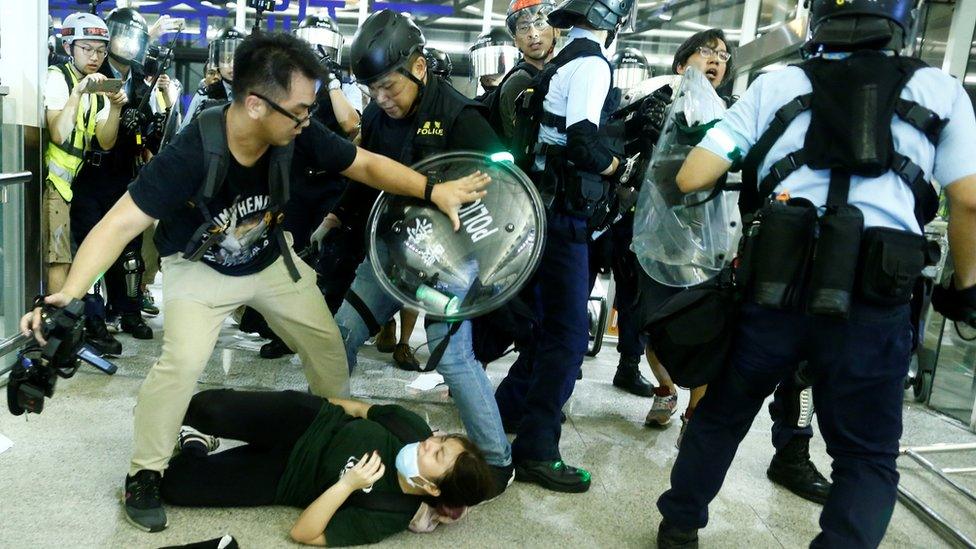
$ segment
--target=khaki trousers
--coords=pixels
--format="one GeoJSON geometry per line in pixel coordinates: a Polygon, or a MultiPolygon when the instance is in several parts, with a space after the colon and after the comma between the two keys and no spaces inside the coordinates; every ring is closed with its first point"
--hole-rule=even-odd
{"type": "Polygon", "coordinates": [[[292,280],[282,258],[260,272],[245,276],[226,276],[199,262],[190,262],[175,254],[162,258],[164,329],[161,357],[151,369],[139,392],[135,409],[134,446],[130,475],[142,469],[163,471],[166,467],[177,439],[179,430],[197,381],[212,355],[223,321],[240,305],[249,305],[262,314],[276,334],[300,356],[311,392],[322,397],[347,397],[349,392],[348,369],[342,340],[337,327],[316,284],[316,274],[290,250],[302,276],[297,283],[292,280]]]}

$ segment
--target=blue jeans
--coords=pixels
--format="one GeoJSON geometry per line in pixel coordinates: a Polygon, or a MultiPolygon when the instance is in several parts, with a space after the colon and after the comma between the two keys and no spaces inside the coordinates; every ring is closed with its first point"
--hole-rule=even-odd
{"type": "MultiPolygon", "coordinates": [[[[451,392],[468,436],[484,453],[489,464],[500,467],[511,464],[511,446],[504,431],[493,393],[493,386],[481,364],[475,357],[472,345],[471,323],[466,320],[451,338],[436,369],[444,378],[451,392]]],[[[369,310],[379,327],[388,322],[402,306],[382,289],[367,259],[357,268],[356,277],[349,292],[354,293],[369,310]]],[[[351,372],[356,364],[358,351],[370,335],[370,329],[357,310],[349,301],[347,295],[335,317],[342,336],[351,372]]],[[[435,322],[425,326],[431,351],[447,333],[450,325],[443,322],[435,322]]]]}
{"type": "Polygon", "coordinates": [[[519,425],[517,437],[513,445],[514,460],[531,460],[548,461],[560,459],[558,446],[561,433],[561,409],[572,393],[588,342],[588,327],[587,304],[589,293],[589,273],[586,222],[578,218],[557,214],[549,216],[545,249],[535,279],[522,296],[536,313],[539,320],[536,343],[532,348],[522,349],[518,358],[496,391],[496,398],[502,417],[519,425]]]}
{"type": "Polygon", "coordinates": [[[912,338],[908,307],[876,308],[856,304],[850,320],[845,321],[770,310],[749,303],[743,307],[730,366],[719,380],[711,384],[688,426],[671,475],[671,488],[658,499],[658,507],[666,521],[680,529],[704,528],[708,519],[707,506],[720,489],[737,448],[767,396],[794,366],[806,358],[814,376],[813,395],[820,429],[832,459],[832,487],[820,518],[821,532],[813,542],[813,547],[877,547],[884,535],[896,501],[898,476],[896,461],[902,429],[903,381],[908,369],[912,338]]]}

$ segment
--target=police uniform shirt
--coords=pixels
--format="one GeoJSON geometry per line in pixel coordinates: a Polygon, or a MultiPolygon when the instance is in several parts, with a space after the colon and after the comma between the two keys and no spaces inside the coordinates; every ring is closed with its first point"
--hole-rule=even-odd
{"type": "MultiPolygon", "coordinates": [[[[566,116],[566,128],[583,120],[589,120],[599,129],[601,112],[611,85],[611,74],[608,62],[598,57],[589,56],[572,60],[557,70],[550,82],[549,90],[543,102],[543,109],[557,116],[566,116]]],[[[551,126],[540,125],[538,141],[547,144],[566,145],[567,140],[566,134],[551,126]]],[[[602,43],[594,32],[585,29],[574,27],[567,34],[569,40],[590,40],[600,44],[602,49],[602,43]]],[[[536,157],[535,170],[542,171],[545,165],[544,157],[540,155],[536,157]]]]}
{"type": "Polygon", "coordinates": [[[106,65],[110,68],[112,78],[123,80],[123,86],[122,88],[131,102],[133,97],[132,94],[132,79],[133,71],[130,69],[124,79],[121,74],[110,61],[106,61],[106,65]]]}
{"type": "MultiPolygon", "coordinates": [[[[45,109],[58,111],[63,110],[69,98],[71,90],[70,90],[62,72],[51,67],[48,71],[44,92],[44,103],[45,109]]],[[[83,93],[80,99],[78,109],[84,112],[87,112],[94,94],[83,93]]],[[[110,108],[110,102],[106,100],[102,109],[97,113],[96,118],[98,122],[102,122],[108,119],[110,108]]],[[[79,81],[84,77],[82,76],[79,81]]]]}
{"type": "MultiPolygon", "coordinates": [[[[976,174],[976,157],[973,153],[973,144],[976,140],[976,122],[972,105],[960,82],[938,69],[929,67],[916,71],[901,93],[900,98],[917,102],[950,122],[943,130],[937,148],[921,133],[896,115],[892,127],[894,149],[920,166],[928,177],[945,186],[965,176],[976,174]]],[[[810,81],[800,67],[789,67],[783,70],[761,75],[714,128],[710,130],[699,146],[725,158],[731,158],[737,152],[744,157],[769,125],[778,109],[796,97],[812,92],[810,81]]],[[[877,226],[922,233],[914,214],[914,199],[909,187],[893,170],[877,178],[851,177],[849,202],[863,212],[866,227],[877,226]]],[[[825,205],[829,182],[829,170],[815,170],[803,165],[776,186],[776,193],[788,192],[790,196],[804,198],[819,206],[825,205]]],[[[811,120],[811,111],[805,111],[794,120],[759,165],[759,181],[768,174],[772,164],[792,152],[801,149],[811,120]]]]}

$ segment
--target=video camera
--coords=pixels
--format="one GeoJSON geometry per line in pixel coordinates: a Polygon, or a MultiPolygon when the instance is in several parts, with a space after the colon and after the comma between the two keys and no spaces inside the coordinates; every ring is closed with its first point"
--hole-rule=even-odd
{"type": "Polygon", "coordinates": [[[52,398],[57,378],[72,378],[80,365],[79,358],[110,375],[115,373],[117,369],[115,365],[99,356],[84,345],[84,302],[74,299],[64,309],[44,304],[41,314],[42,318],[41,331],[46,343],[40,346],[33,334],[21,335],[16,344],[24,344],[10,373],[7,388],[7,402],[9,411],[16,416],[25,413],[42,413],[44,398],[52,398]]]}

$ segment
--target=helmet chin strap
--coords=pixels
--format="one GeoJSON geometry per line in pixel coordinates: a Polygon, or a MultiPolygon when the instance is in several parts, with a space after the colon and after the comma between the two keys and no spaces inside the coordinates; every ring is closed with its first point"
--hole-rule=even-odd
{"type": "Polygon", "coordinates": [[[411,71],[407,70],[401,66],[395,70],[401,74],[418,86],[418,91],[417,96],[414,101],[408,116],[413,114],[419,107],[421,101],[426,87],[423,81],[413,75],[411,71]]]}

